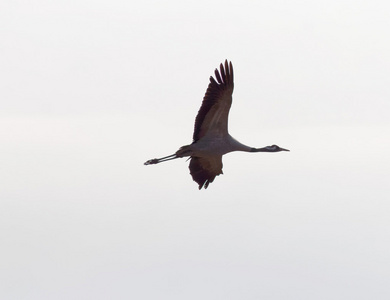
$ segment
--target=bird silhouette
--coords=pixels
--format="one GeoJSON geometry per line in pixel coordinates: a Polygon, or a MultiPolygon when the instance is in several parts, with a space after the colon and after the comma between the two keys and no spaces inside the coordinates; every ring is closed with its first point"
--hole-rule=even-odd
{"type": "Polygon", "coordinates": [[[254,152],[269,152],[290,151],[276,145],[268,146],[261,148],[255,148],[247,146],[239,142],[228,133],[228,118],[229,112],[232,102],[232,95],[234,86],[233,75],[233,66],[226,59],[224,65],[220,63],[220,70],[215,69],[215,80],[211,75],[209,84],[204,97],[199,111],[196,117],[192,144],[183,146],[173,154],[166,157],[151,159],[143,163],[146,165],[156,164],[173,159],[185,157],[190,157],[190,162],[189,167],[192,178],[199,185],[199,191],[203,186],[206,190],[208,185],[213,182],[216,176],[223,174],[222,169],[222,155],[235,151],[254,152]]]}

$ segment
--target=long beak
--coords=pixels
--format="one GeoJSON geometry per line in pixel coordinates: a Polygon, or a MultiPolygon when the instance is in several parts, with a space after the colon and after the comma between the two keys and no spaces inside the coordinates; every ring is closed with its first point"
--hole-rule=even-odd
{"type": "Polygon", "coordinates": [[[279,149],[282,151],[290,151],[290,150],[282,148],[279,149]]]}

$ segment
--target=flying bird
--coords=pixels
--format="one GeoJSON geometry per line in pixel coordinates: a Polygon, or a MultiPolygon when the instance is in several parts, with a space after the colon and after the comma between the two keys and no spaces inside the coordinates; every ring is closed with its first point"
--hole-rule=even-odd
{"type": "Polygon", "coordinates": [[[232,101],[232,95],[234,86],[233,77],[233,66],[226,59],[224,65],[220,63],[220,70],[215,69],[215,79],[211,76],[210,81],[197,116],[196,115],[192,144],[183,146],[173,154],[165,157],[152,159],[145,162],[144,165],[149,165],[184,157],[189,157],[190,161],[189,167],[192,178],[199,186],[199,191],[203,186],[206,190],[208,185],[213,182],[216,176],[223,174],[222,169],[222,155],[235,151],[256,152],[269,152],[290,151],[276,145],[268,146],[261,148],[253,148],[240,143],[229,134],[228,129],[228,116],[232,101]]]}

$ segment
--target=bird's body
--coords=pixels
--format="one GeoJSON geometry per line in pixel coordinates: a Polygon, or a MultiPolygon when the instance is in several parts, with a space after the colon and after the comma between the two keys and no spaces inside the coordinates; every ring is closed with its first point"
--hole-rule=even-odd
{"type": "Polygon", "coordinates": [[[196,118],[192,144],[181,147],[175,154],[158,159],[152,159],[145,162],[145,165],[154,164],[173,159],[184,157],[190,157],[191,159],[189,167],[193,180],[199,184],[199,189],[208,187],[209,183],[213,182],[216,176],[222,174],[222,155],[235,151],[254,152],[269,152],[290,151],[274,145],[261,148],[253,148],[240,143],[231,136],[228,132],[228,116],[232,101],[232,95],[234,86],[233,77],[233,69],[232,64],[225,61],[225,66],[220,65],[220,73],[216,68],[215,73],[217,82],[212,76],[200,109],[196,118]]]}
{"type": "MultiPolygon", "coordinates": [[[[182,147],[186,150],[183,156],[196,156],[205,157],[210,156],[217,155],[221,156],[230,152],[237,151],[245,151],[249,152],[251,148],[240,143],[229,135],[222,137],[213,137],[207,136],[190,145],[182,147]],[[190,152],[190,155],[184,155],[190,152]]],[[[176,154],[180,154],[180,149],[176,154]]]]}

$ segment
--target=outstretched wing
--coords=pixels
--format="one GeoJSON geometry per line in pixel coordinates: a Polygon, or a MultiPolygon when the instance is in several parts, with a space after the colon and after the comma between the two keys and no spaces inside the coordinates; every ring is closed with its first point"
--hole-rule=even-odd
{"type": "Polygon", "coordinates": [[[193,180],[199,184],[199,191],[203,186],[206,190],[209,184],[209,183],[213,182],[216,176],[223,174],[222,169],[222,156],[215,156],[211,157],[192,157],[189,165],[190,173],[192,176],[193,180]]]}
{"type": "Polygon", "coordinates": [[[210,82],[205,95],[200,109],[196,117],[193,138],[194,143],[207,134],[212,134],[216,136],[225,136],[228,132],[228,116],[232,101],[232,95],[234,86],[233,77],[233,69],[231,61],[229,64],[225,59],[225,67],[221,62],[220,67],[220,72],[216,68],[215,73],[216,80],[212,77],[210,77],[210,82]]]}

